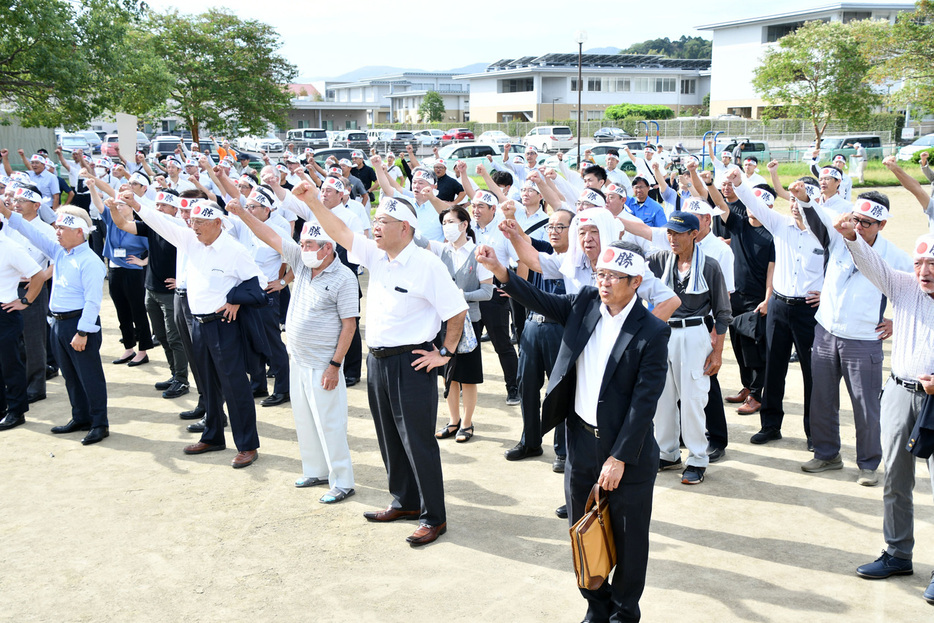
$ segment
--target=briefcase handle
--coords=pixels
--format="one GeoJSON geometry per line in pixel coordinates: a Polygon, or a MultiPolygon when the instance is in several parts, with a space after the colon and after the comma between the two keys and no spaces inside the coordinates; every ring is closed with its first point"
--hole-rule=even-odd
{"type": "Polygon", "coordinates": [[[600,501],[600,495],[605,492],[599,484],[594,484],[586,502],[584,509],[585,514],[595,507],[599,509],[600,501]]]}

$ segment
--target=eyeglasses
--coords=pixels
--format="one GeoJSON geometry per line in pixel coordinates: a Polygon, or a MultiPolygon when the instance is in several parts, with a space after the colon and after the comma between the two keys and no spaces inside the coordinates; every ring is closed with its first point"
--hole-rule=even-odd
{"type": "Polygon", "coordinates": [[[390,219],[381,218],[377,218],[373,220],[373,224],[381,228],[387,225],[402,222],[402,221],[390,219]]]}
{"type": "Polygon", "coordinates": [[[861,219],[857,217],[852,217],[853,222],[863,227],[864,228],[868,228],[879,223],[877,221],[869,219],[861,219]]]}
{"type": "Polygon", "coordinates": [[[557,224],[559,225],[547,225],[545,228],[547,232],[555,232],[559,233],[559,234],[570,228],[566,225],[557,224]]]}
{"type": "Polygon", "coordinates": [[[614,273],[601,271],[596,273],[595,277],[597,282],[603,282],[609,284],[619,283],[618,282],[623,279],[628,279],[632,276],[628,275],[618,275],[614,273]]]}

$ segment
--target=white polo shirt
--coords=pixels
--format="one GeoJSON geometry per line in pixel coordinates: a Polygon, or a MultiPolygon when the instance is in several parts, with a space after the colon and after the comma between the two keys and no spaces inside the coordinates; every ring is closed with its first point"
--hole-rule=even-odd
{"type": "Polygon", "coordinates": [[[8,303],[19,299],[18,287],[22,279],[32,277],[41,270],[39,264],[28,255],[23,247],[7,236],[1,236],[0,241],[0,303],[8,303]]]}

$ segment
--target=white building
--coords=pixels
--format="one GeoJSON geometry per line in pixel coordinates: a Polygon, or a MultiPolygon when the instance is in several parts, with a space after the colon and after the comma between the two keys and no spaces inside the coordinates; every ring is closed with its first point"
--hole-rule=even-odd
{"type": "MultiPolygon", "coordinates": [[[[470,85],[470,120],[480,122],[532,121],[539,122],[576,118],[578,95],[577,90],[578,54],[548,54],[543,56],[501,60],[488,66],[484,72],[457,76],[455,80],[468,81],[470,85]]],[[[655,55],[618,54],[613,55],[584,54],[582,58],[582,82],[584,86],[581,96],[582,120],[602,119],[607,106],[624,103],[663,105],[670,107],[678,114],[696,111],[709,89],[711,61],[671,59],[655,55]]]]}
{"type": "Polygon", "coordinates": [[[855,20],[876,19],[894,22],[898,12],[915,10],[915,3],[897,2],[839,2],[797,12],[773,14],[751,18],[698,26],[697,30],[708,30],[713,32],[713,43],[710,90],[710,115],[735,114],[749,118],[759,118],[767,104],[757,95],[752,86],[753,71],[759,65],[766,49],[774,45],[783,36],[792,32],[808,21],[840,21],[844,23],[855,20]]]}

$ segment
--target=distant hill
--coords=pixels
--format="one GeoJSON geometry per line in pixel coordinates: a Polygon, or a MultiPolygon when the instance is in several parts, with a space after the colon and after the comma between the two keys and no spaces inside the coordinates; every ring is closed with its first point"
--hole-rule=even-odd
{"type": "MultiPolygon", "coordinates": [[[[295,79],[299,83],[309,83],[327,80],[328,81],[355,82],[362,79],[375,78],[407,72],[425,72],[429,70],[417,68],[407,68],[388,66],[365,66],[337,76],[329,77],[316,76],[312,77],[304,76],[295,79]]],[[[445,70],[436,70],[440,73],[472,73],[483,72],[490,62],[479,62],[457,68],[445,70]]]]}
{"type": "Polygon", "coordinates": [[[620,52],[620,48],[616,47],[602,47],[598,48],[595,48],[584,50],[584,54],[604,54],[609,55],[616,54],[620,52]]]}
{"type": "Polygon", "coordinates": [[[625,54],[657,54],[671,58],[680,59],[712,59],[712,41],[699,37],[688,37],[682,35],[680,39],[672,40],[668,38],[649,40],[634,44],[618,53],[625,54]]]}

